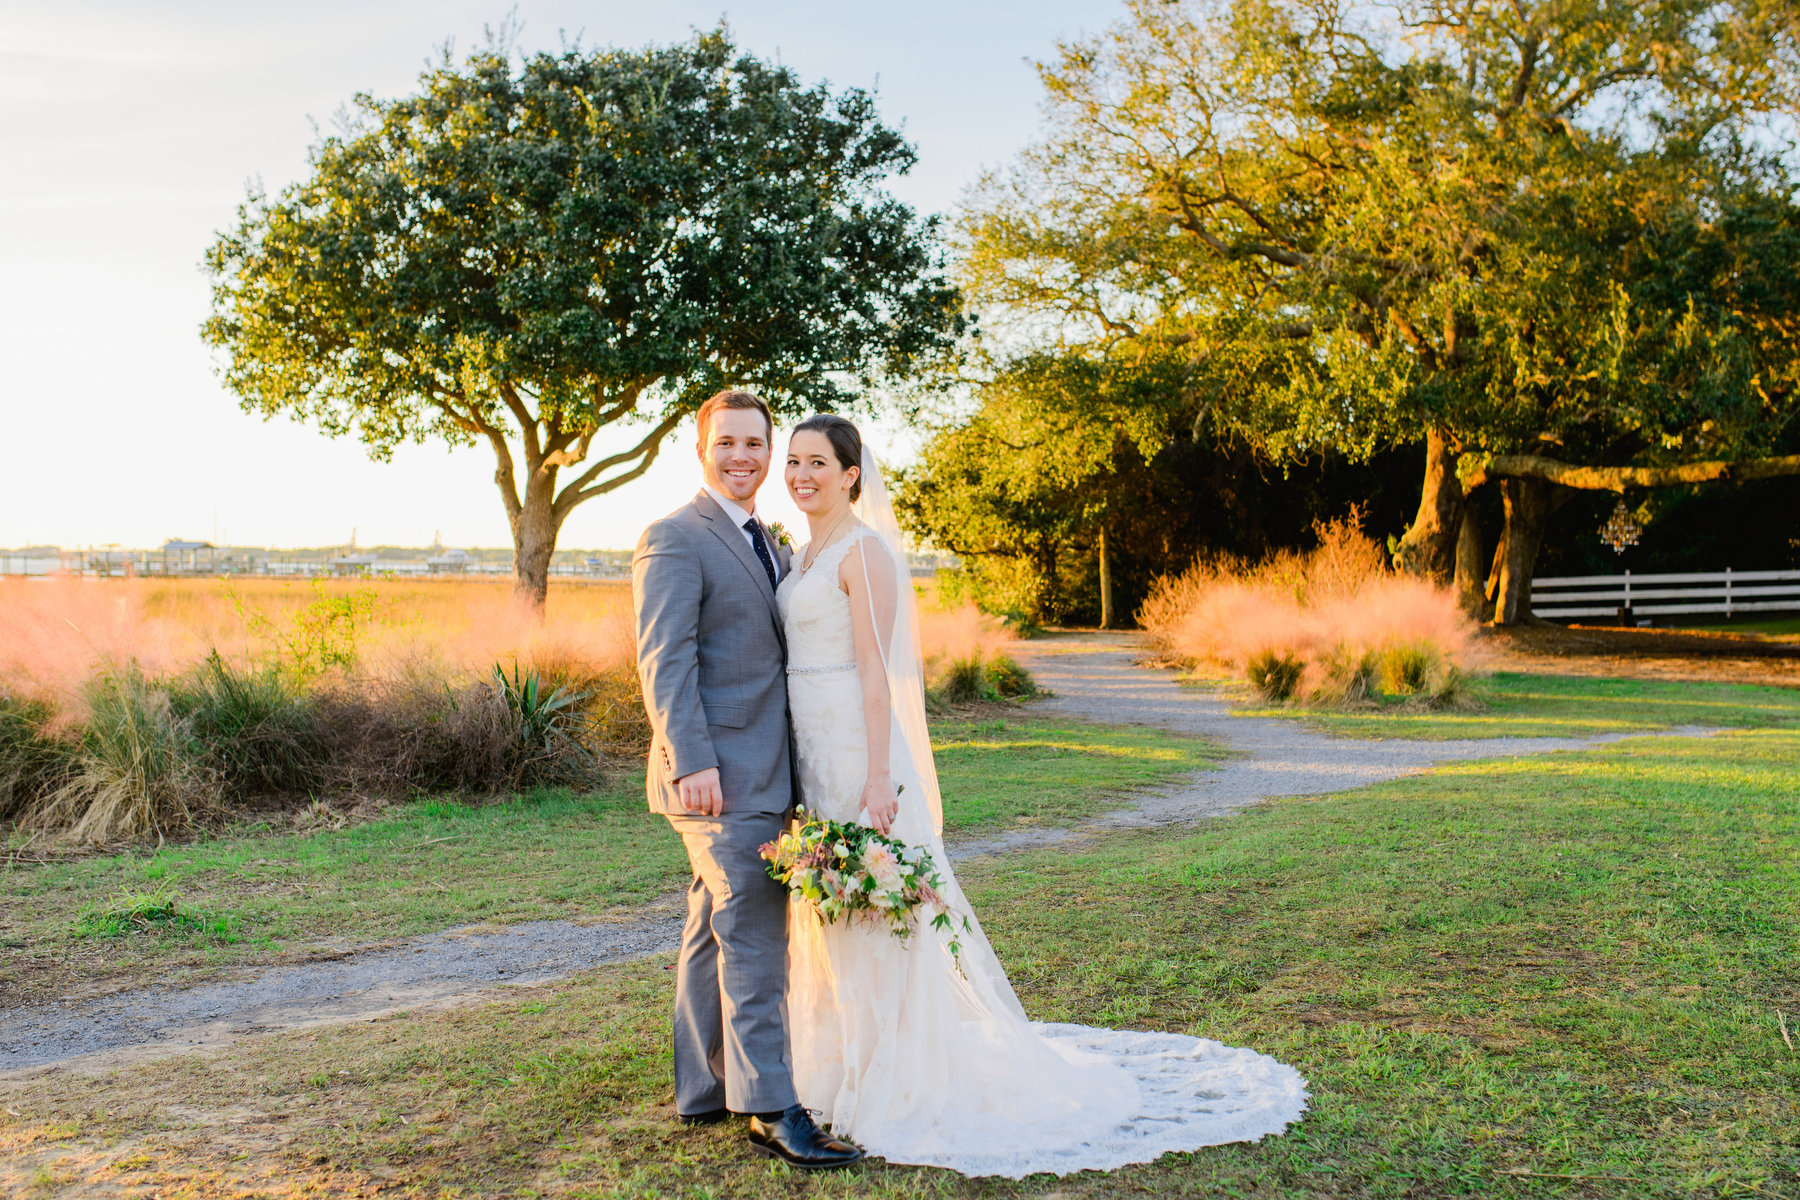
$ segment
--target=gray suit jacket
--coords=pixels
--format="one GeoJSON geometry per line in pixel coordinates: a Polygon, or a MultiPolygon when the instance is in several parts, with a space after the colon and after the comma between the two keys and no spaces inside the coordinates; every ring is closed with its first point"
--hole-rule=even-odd
{"type": "MultiPolygon", "coordinates": [[[[704,490],[689,505],[648,526],[631,562],[640,674],[645,705],[654,733],[647,773],[647,792],[651,811],[683,816],[676,780],[709,767],[718,767],[727,811],[780,813],[792,806],[793,791],[785,668],[786,650],[780,615],[766,572],[745,537],[704,490]]],[[[768,540],[785,578],[790,552],[768,540]]]]}

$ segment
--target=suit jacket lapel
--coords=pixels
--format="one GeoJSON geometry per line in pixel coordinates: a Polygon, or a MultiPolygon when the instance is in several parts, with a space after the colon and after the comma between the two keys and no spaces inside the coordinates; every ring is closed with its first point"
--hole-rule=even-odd
{"type": "Polygon", "coordinates": [[[717,503],[702,490],[696,497],[695,506],[700,515],[708,521],[711,531],[738,559],[766,599],[778,631],[782,631],[782,619],[774,592],[770,585],[767,572],[744,537],[743,531],[735,527],[717,503]]]}

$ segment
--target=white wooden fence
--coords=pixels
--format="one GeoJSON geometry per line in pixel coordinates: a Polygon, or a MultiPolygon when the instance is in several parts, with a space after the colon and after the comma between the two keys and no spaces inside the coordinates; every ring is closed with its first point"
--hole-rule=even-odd
{"type": "Polygon", "coordinates": [[[1800,571],[1728,571],[1718,572],[1607,575],[1534,578],[1532,590],[1532,610],[1536,616],[1552,619],[1592,616],[1651,616],[1665,614],[1717,613],[1728,616],[1753,612],[1800,611],[1800,571]]]}

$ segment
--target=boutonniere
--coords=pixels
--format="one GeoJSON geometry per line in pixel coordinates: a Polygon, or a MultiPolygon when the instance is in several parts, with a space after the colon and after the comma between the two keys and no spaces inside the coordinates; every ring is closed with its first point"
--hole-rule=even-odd
{"type": "Polygon", "coordinates": [[[791,553],[795,548],[794,539],[781,522],[770,522],[767,527],[768,533],[778,546],[786,547],[791,553]]]}

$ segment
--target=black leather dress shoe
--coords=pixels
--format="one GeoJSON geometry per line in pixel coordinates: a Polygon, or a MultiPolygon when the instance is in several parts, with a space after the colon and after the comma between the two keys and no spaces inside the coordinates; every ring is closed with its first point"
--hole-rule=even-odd
{"type": "Polygon", "coordinates": [[[850,1143],[830,1136],[821,1131],[803,1106],[795,1104],[777,1117],[753,1116],[749,1123],[749,1139],[753,1152],[766,1157],[779,1158],[796,1167],[804,1169],[825,1169],[846,1167],[863,1158],[863,1150],[850,1143]]]}
{"type": "Polygon", "coordinates": [[[730,1111],[724,1108],[720,1108],[691,1114],[679,1114],[679,1119],[684,1126],[692,1127],[719,1124],[729,1119],[731,1115],[730,1111]]]}

